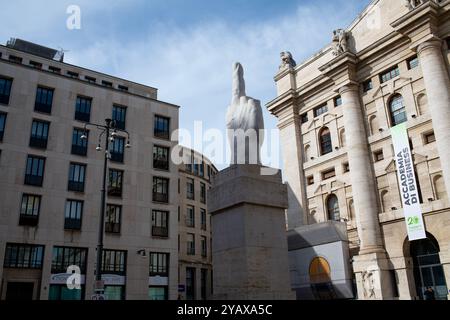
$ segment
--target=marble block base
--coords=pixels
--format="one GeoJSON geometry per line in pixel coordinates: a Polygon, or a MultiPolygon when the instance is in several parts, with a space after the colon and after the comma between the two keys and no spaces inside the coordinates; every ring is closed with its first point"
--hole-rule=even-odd
{"type": "Polygon", "coordinates": [[[214,299],[229,300],[275,300],[294,299],[295,297],[290,285],[285,213],[287,206],[287,187],[282,183],[281,172],[271,176],[261,176],[261,165],[235,165],[219,173],[213,180],[213,185],[208,194],[208,209],[212,216],[212,249],[214,280],[214,299]]]}

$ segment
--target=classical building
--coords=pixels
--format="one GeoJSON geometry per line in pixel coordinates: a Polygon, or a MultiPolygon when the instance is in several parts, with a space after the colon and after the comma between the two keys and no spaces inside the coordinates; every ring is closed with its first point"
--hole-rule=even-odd
{"type": "Polygon", "coordinates": [[[218,171],[211,161],[201,154],[193,150],[184,147],[182,150],[184,160],[179,169],[178,192],[179,197],[178,216],[179,229],[178,242],[178,246],[179,262],[178,266],[179,284],[179,298],[183,300],[206,300],[211,298],[212,294],[212,279],[213,275],[212,266],[211,243],[211,220],[209,212],[207,210],[207,193],[211,186],[211,179],[218,171]]]}
{"type": "MultiPolygon", "coordinates": [[[[450,280],[450,147],[450,1],[408,1],[374,0],[348,28],[334,31],[330,45],[300,64],[283,62],[275,78],[279,96],[267,105],[268,110],[278,118],[284,157],[284,172],[289,188],[289,208],[287,213],[290,229],[333,220],[346,222],[349,238],[350,266],[356,286],[355,294],[361,299],[421,299],[426,288],[432,286],[438,299],[447,299],[450,280]],[[401,124],[406,125],[419,192],[420,203],[427,239],[409,241],[398,180],[391,128],[401,124]]],[[[320,256],[322,273],[334,274],[333,265],[326,271],[327,256],[320,256]]]]}
{"type": "Polygon", "coordinates": [[[102,275],[107,299],[178,299],[177,209],[178,205],[178,167],[169,160],[170,151],[178,142],[170,140],[171,133],[178,128],[179,107],[157,100],[157,89],[65,63],[61,54],[54,50],[19,40],[12,40],[5,46],[0,47],[0,299],[90,299],[94,289],[97,241],[99,230],[105,137],[98,128],[85,126],[87,122],[104,124],[107,118],[114,120],[116,128],[127,130],[129,137],[123,132],[116,132],[111,138],[107,171],[107,191],[102,275]],[[65,283],[73,271],[80,271],[81,289],[70,290],[65,283]]]}

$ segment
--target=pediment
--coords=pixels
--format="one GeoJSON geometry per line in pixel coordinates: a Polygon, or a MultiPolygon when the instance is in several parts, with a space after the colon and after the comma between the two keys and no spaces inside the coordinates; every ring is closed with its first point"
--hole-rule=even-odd
{"type": "Polygon", "coordinates": [[[396,163],[394,159],[391,160],[391,161],[385,169],[385,170],[387,173],[396,172],[397,168],[396,167],[396,163]]]}

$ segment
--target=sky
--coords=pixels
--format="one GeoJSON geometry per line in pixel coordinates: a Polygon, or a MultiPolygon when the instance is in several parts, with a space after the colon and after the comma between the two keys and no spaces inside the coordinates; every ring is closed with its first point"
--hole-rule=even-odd
{"type": "MultiPolygon", "coordinates": [[[[370,0],[240,0],[90,0],[19,0],[11,1],[1,0],[0,20],[3,26],[0,30],[0,43],[5,44],[10,37],[19,38],[57,49],[64,49],[66,62],[158,88],[159,99],[180,106],[180,127],[193,131],[195,121],[202,121],[203,130],[216,129],[225,130],[225,114],[231,99],[231,72],[233,62],[240,61],[244,65],[247,94],[262,102],[266,128],[276,129],[277,120],[263,106],[277,96],[273,78],[280,63],[280,51],[290,51],[297,62],[301,62],[330,43],[333,29],[348,27],[363,9],[369,4],[370,0]],[[77,5],[81,10],[81,29],[69,30],[65,24],[70,15],[66,12],[69,5],[77,5]]],[[[280,157],[273,155],[263,160],[265,164],[281,168],[280,157]]],[[[222,169],[226,163],[216,163],[222,169]]]]}

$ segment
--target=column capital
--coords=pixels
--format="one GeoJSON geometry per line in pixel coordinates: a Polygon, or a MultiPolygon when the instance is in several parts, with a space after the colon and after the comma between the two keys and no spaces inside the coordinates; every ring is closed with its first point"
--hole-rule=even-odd
{"type": "Polygon", "coordinates": [[[346,84],[345,84],[338,89],[339,94],[344,94],[348,92],[359,92],[359,87],[357,82],[353,82],[353,81],[346,84]]]}
{"type": "Polygon", "coordinates": [[[432,37],[431,37],[425,41],[416,46],[416,50],[419,56],[424,51],[428,49],[436,49],[440,50],[442,48],[443,44],[442,40],[439,38],[435,36],[434,36],[432,37]]]}

